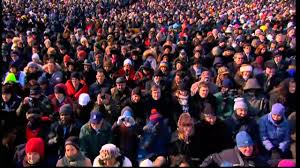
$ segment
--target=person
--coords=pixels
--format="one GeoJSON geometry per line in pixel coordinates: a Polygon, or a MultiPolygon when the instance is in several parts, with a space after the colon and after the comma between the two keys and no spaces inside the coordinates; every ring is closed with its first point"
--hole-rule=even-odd
{"type": "Polygon", "coordinates": [[[102,146],[98,156],[94,159],[93,163],[93,167],[132,167],[132,163],[131,162],[125,155],[121,154],[119,148],[112,144],[109,143],[102,146]]]}
{"type": "Polygon", "coordinates": [[[80,152],[79,141],[78,137],[74,136],[70,136],[66,141],[64,145],[65,147],[65,154],[62,158],[57,161],[56,166],[57,167],[92,167],[92,165],[91,160],[86,157],[80,152]]]}
{"type": "Polygon", "coordinates": [[[64,80],[63,78],[63,74],[58,68],[55,63],[56,62],[49,62],[49,63],[45,65],[45,69],[43,74],[41,75],[44,76],[48,79],[50,86],[54,86],[59,83],[60,83],[64,80]]]}
{"type": "Polygon", "coordinates": [[[120,69],[113,75],[114,79],[117,79],[119,77],[124,77],[127,85],[130,86],[134,86],[135,72],[132,66],[132,62],[131,60],[127,58],[128,59],[124,60],[123,67],[120,69]]]}
{"type": "MultiPolygon", "coordinates": [[[[114,144],[115,144],[120,147],[120,151],[130,159],[130,160],[135,161],[137,151],[138,137],[138,128],[135,121],[133,117],[133,110],[128,106],[127,106],[122,109],[121,114],[118,118],[118,120],[113,124],[112,128],[113,140],[114,144]]],[[[135,162],[134,165],[136,164],[135,162]]]]}
{"type": "Polygon", "coordinates": [[[116,80],[116,86],[112,88],[111,89],[111,94],[112,98],[116,103],[118,112],[119,111],[121,110],[121,104],[123,104],[126,100],[127,97],[130,97],[131,91],[130,87],[127,85],[126,80],[124,77],[118,77],[116,80]]]}
{"type": "Polygon", "coordinates": [[[210,155],[201,163],[200,167],[205,167],[214,165],[217,166],[235,166],[248,167],[253,166],[251,167],[258,166],[269,166],[263,158],[263,157],[259,155],[253,150],[253,146],[254,142],[252,140],[251,136],[245,131],[240,131],[236,136],[236,145],[234,148],[223,150],[223,151],[219,153],[215,153],[210,155]]]}
{"type": "Polygon", "coordinates": [[[104,119],[102,113],[99,111],[92,111],[90,114],[90,119],[87,123],[82,126],[80,132],[79,136],[80,144],[80,151],[87,157],[91,160],[94,160],[95,158],[98,154],[100,149],[103,145],[112,141],[111,125],[104,119]]]}
{"type": "Polygon", "coordinates": [[[253,67],[251,65],[247,64],[242,64],[239,69],[239,72],[236,73],[234,77],[235,83],[236,83],[238,88],[241,89],[244,87],[248,79],[252,77],[253,75],[253,67]]]}
{"type": "Polygon", "coordinates": [[[88,91],[88,87],[83,79],[82,81],[80,75],[78,72],[72,72],[71,77],[65,84],[65,85],[67,89],[67,95],[71,98],[76,101],[79,99],[80,94],[89,92],[88,91]]]}
{"type": "Polygon", "coordinates": [[[285,158],[289,156],[289,149],[291,141],[291,137],[290,136],[291,132],[290,126],[285,116],[285,107],[280,103],[275,103],[273,105],[270,113],[266,114],[259,119],[259,132],[261,139],[261,141],[264,147],[266,153],[272,159],[276,159],[285,158]]]}
{"type": "Polygon", "coordinates": [[[194,166],[196,166],[200,164],[201,148],[200,148],[198,139],[196,139],[200,137],[196,134],[194,120],[190,115],[189,113],[182,113],[179,117],[177,125],[177,130],[172,133],[171,140],[169,146],[168,153],[169,166],[173,167],[178,166],[182,163],[186,161],[189,165],[194,166]]]}
{"type": "Polygon", "coordinates": [[[102,88],[111,88],[112,84],[112,81],[108,78],[106,77],[103,69],[98,69],[96,75],[96,82],[93,83],[89,88],[89,95],[90,95],[92,100],[96,100],[97,99],[97,95],[101,92],[102,88]]]}

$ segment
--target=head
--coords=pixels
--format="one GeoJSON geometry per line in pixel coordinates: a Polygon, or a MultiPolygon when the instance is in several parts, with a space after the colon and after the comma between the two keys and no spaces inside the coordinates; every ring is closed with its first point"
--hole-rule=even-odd
{"type": "Polygon", "coordinates": [[[98,111],[92,111],[90,114],[90,120],[89,120],[91,128],[95,130],[99,130],[101,127],[103,120],[102,113],[98,111]]]}
{"type": "Polygon", "coordinates": [[[79,151],[79,138],[75,136],[70,136],[65,142],[65,156],[71,160],[71,161],[75,159],[74,157],[76,157],[78,155],[79,151]]]}
{"type": "Polygon", "coordinates": [[[247,116],[247,105],[244,101],[244,98],[235,98],[234,101],[235,102],[234,105],[234,110],[237,116],[241,118],[243,118],[247,116]]]}
{"type": "Polygon", "coordinates": [[[199,86],[199,94],[201,98],[206,98],[208,96],[209,92],[209,87],[207,83],[205,82],[200,82],[198,88],[199,86]]]}
{"type": "Polygon", "coordinates": [[[54,94],[57,100],[58,99],[59,100],[64,99],[65,95],[66,95],[65,86],[64,84],[57,84],[54,88],[54,94]]]}
{"type": "Polygon", "coordinates": [[[53,74],[56,70],[56,66],[54,62],[48,62],[47,66],[48,68],[48,72],[49,74],[53,74]]]}
{"type": "Polygon", "coordinates": [[[189,138],[192,134],[193,136],[194,130],[194,121],[190,115],[189,113],[182,113],[179,118],[177,123],[178,129],[177,127],[179,139],[184,140],[182,141],[188,142],[188,136],[189,138]]]}
{"type": "Polygon", "coordinates": [[[121,92],[125,90],[126,86],[126,82],[124,78],[122,77],[118,77],[120,78],[117,78],[116,82],[116,86],[119,92],[120,90],[121,92]]]}
{"type": "Polygon", "coordinates": [[[11,98],[13,94],[13,89],[11,85],[5,85],[3,86],[2,87],[2,99],[4,102],[8,102],[11,98]]]}
{"type": "Polygon", "coordinates": [[[272,108],[270,114],[272,119],[275,123],[279,123],[284,119],[285,107],[280,103],[276,103],[272,105],[272,108]]]}
{"type": "Polygon", "coordinates": [[[141,92],[139,87],[137,87],[133,89],[131,93],[131,98],[132,102],[136,103],[140,101],[141,97],[141,92]]]}
{"type": "Polygon", "coordinates": [[[154,84],[151,88],[151,95],[154,100],[159,100],[161,97],[161,88],[159,86],[155,85],[154,84]]]}
{"type": "Polygon", "coordinates": [[[211,74],[209,70],[205,70],[201,73],[200,80],[200,81],[209,82],[211,79],[211,74]]]}
{"type": "Polygon", "coordinates": [[[124,59],[123,67],[125,71],[125,72],[130,70],[132,65],[132,61],[130,59],[126,59],[125,61],[124,59]]]}
{"type": "Polygon", "coordinates": [[[32,165],[39,163],[42,160],[44,156],[44,142],[42,138],[32,138],[30,139],[29,139],[25,146],[26,159],[29,164],[32,165]]]}
{"type": "Polygon", "coordinates": [[[251,65],[243,64],[242,64],[240,68],[240,74],[243,79],[246,80],[250,78],[252,74],[253,68],[251,65]]]}
{"type": "Polygon", "coordinates": [[[117,147],[113,144],[106,144],[102,146],[100,152],[99,151],[100,157],[100,159],[103,163],[105,167],[112,167],[116,164],[117,160],[117,158],[121,155],[120,152],[119,148],[117,147]]]}
{"type": "Polygon", "coordinates": [[[79,86],[80,82],[80,74],[77,72],[73,72],[71,75],[71,80],[72,84],[75,88],[79,86]]]}
{"type": "Polygon", "coordinates": [[[292,78],[289,82],[288,88],[289,92],[290,93],[294,94],[296,91],[296,81],[293,79],[292,78]]]}
{"type": "Polygon", "coordinates": [[[252,139],[250,135],[245,131],[240,131],[236,136],[236,143],[239,150],[243,155],[247,157],[252,156],[253,152],[253,144],[254,144],[252,139]]]}
{"type": "Polygon", "coordinates": [[[203,117],[204,121],[211,125],[214,125],[217,119],[216,115],[213,113],[203,113],[203,117]]]}
{"type": "Polygon", "coordinates": [[[101,84],[103,84],[103,83],[105,79],[105,75],[103,70],[102,69],[98,69],[97,71],[96,78],[97,82],[101,84]]]}
{"type": "Polygon", "coordinates": [[[235,53],[233,59],[234,57],[234,62],[238,65],[244,64],[243,63],[244,59],[244,55],[243,54],[239,52],[240,53],[235,53]]]}
{"type": "Polygon", "coordinates": [[[71,123],[72,119],[73,110],[70,104],[64,104],[64,105],[60,107],[59,113],[59,117],[60,121],[63,125],[67,125],[71,123]]]}

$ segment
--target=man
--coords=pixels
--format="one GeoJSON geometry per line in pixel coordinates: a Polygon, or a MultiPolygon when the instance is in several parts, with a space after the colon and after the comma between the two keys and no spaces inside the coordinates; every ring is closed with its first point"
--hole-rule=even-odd
{"type": "Polygon", "coordinates": [[[89,94],[92,100],[96,100],[96,96],[100,93],[102,89],[107,88],[111,88],[112,84],[112,80],[111,82],[105,75],[105,73],[103,69],[98,69],[96,75],[96,82],[91,85],[89,89],[89,94]]]}
{"type": "Polygon", "coordinates": [[[65,84],[67,89],[67,93],[69,97],[76,101],[79,99],[80,94],[89,92],[88,91],[88,86],[87,86],[85,81],[80,79],[82,78],[78,72],[73,72],[71,73],[71,77],[65,84]]]}
{"type": "Polygon", "coordinates": [[[125,61],[124,59],[123,67],[116,72],[113,76],[115,79],[119,77],[124,77],[126,81],[126,84],[129,86],[133,86],[135,85],[134,80],[135,72],[132,66],[132,61],[130,59],[126,59],[125,61]]]}
{"type": "Polygon", "coordinates": [[[80,144],[80,151],[87,157],[91,160],[94,160],[96,156],[98,156],[100,150],[103,145],[108,143],[111,142],[112,138],[111,130],[111,126],[103,117],[101,112],[97,111],[92,111],[90,114],[90,119],[87,123],[82,126],[80,132],[79,136],[80,144]]]}
{"type": "Polygon", "coordinates": [[[83,64],[83,73],[82,71],[83,80],[86,81],[87,86],[88,86],[92,85],[95,81],[95,79],[96,71],[93,70],[91,66],[92,65],[89,60],[86,59],[83,64]]]}
{"type": "Polygon", "coordinates": [[[57,68],[55,62],[50,62],[46,65],[46,69],[45,72],[41,75],[44,76],[49,80],[49,84],[52,86],[54,86],[59,83],[60,83],[64,80],[63,77],[63,73],[59,70],[57,68]]]}
{"type": "Polygon", "coordinates": [[[199,81],[194,83],[193,85],[192,83],[191,90],[191,95],[193,96],[199,91],[199,87],[198,87],[201,82],[207,83],[209,90],[211,94],[214,94],[218,92],[218,86],[212,82],[212,78],[211,73],[208,69],[203,70],[201,74],[200,79],[199,81]]]}
{"type": "Polygon", "coordinates": [[[261,156],[257,155],[253,149],[253,143],[252,139],[249,134],[245,131],[240,131],[236,136],[236,147],[229,149],[223,150],[222,152],[209,155],[202,163],[199,167],[205,167],[214,165],[216,166],[231,167],[235,166],[248,167],[253,166],[251,167],[258,166],[268,166],[261,156]]]}
{"type": "Polygon", "coordinates": [[[280,103],[276,103],[272,105],[272,107],[271,112],[261,117],[258,122],[259,124],[259,130],[262,143],[265,149],[271,158],[272,159],[281,159],[287,157],[289,153],[289,149],[291,141],[290,136],[290,126],[284,114],[285,112],[285,107],[280,103]]]}
{"type": "Polygon", "coordinates": [[[146,85],[144,93],[147,94],[151,94],[151,87],[154,85],[160,86],[161,89],[163,93],[164,93],[168,92],[167,81],[166,82],[163,78],[163,73],[159,70],[157,70],[154,72],[153,79],[149,81],[147,81],[145,85],[146,85]]]}
{"type": "Polygon", "coordinates": [[[127,97],[130,97],[131,91],[131,89],[127,86],[126,79],[123,77],[118,77],[116,80],[116,86],[111,89],[111,93],[112,99],[116,102],[117,106],[117,110],[120,111],[121,109],[121,105],[123,104],[127,97]]]}

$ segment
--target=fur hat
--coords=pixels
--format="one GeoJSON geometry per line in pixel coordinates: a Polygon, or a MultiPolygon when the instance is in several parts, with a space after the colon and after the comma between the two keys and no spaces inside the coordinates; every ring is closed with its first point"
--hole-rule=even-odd
{"type": "Polygon", "coordinates": [[[100,152],[99,151],[100,155],[100,159],[103,160],[114,158],[116,158],[121,155],[120,152],[119,148],[117,147],[113,144],[106,144],[102,146],[100,152]]]}
{"type": "Polygon", "coordinates": [[[252,66],[247,64],[243,64],[242,66],[241,64],[240,71],[240,72],[244,72],[248,71],[252,72],[253,71],[253,67],[252,66]]]}
{"type": "Polygon", "coordinates": [[[244,101],[244,98],[240,97],[239,98],[235,98],[234,101],[235,102],[234,105],[234,110],[236,110],[240,108],[248,110],[247,109],[247,105],[244,101]]]}
{"type": "Polygon", "coordinates": [[[221,75],[228,74],[230,73],[228,68],[224,66],[220,67],[218,70],[218,74],[223,74],[221,75]]]}
{"type": "Polygon", "coordinates": [[[250,135],[245,131],[240,131],[236,136],[236,141],[237,147],[241,147],[252,146],[254,144],[252,139],[250,135]]]}
{"type": "Polygon", "coordinates": [[[144,51],[143,56],[143,60],[147,59],[147,57],[151,55],[155,58],[157,57],[156,52],[151,49],[147,49],[149,50],[144,51]]]}
{"type": "Polygon", "coordinates": [[[44,147],[44,142],[42,138],[33,138],[29,139],[25,146],[25,152],[26,154],[30,153],[35,152],[39,154],[41,158],[44,158],[45,151],[43,150],[45,150],[44,147]]]}
{"type": "Polygon", "coordinates": [[[272,105],[272,108],[270,113],[272,114],[276,114],[282,116],[284,116],[285,111],[285,107],[280,103],[276,103],[272,105]]]}

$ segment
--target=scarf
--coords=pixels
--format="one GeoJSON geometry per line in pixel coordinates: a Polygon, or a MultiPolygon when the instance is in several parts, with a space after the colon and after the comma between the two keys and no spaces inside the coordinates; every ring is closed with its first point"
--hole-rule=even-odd
{"type": "Polygon", "coordinates": [[[85,158],[80,151],[76,156],[70,158],[66,156],[65,155],[62,159],[62,165],[65,167],[82,167],[86,166],[85,163],[85,158]]]}

